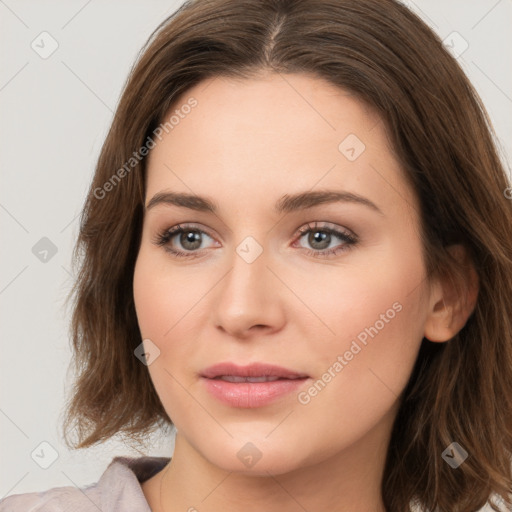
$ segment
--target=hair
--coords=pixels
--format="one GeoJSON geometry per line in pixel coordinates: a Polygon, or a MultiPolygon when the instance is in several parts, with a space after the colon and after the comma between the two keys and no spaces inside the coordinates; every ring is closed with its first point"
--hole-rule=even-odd
{"type": "Polygon", "coordinates": [[[80,219],[80,229],[72,264],[80,267],[69,297],[75,299],[70,331],[77,375],[66,409],[64,440],[72,448],[84,448],[117,435],[140,440],[157,428],[172,426],[145,367],[133,354],[142,339],[137,320],[133,294],[133,273],[141,238],[146,177],[146,158],[135,158],[187,90],[210,76],[251,79],[266,73],[306,73],[348,91],[379,113],[406,179],[419,200],[423,254],[427,276],[450,276],[461,290],[462,267],[447,250],[452,244],[463,244],[478,275],[479,287],[476,305],[463,328],[446,343],[432,343],[424,337],[409,381],[402,395],[387,454],[381,490],[387,512],[409,511],[413,501],[430,510],[475,511],[484,505],[493,492],[506,500],[512,489],[511,459],[512,441],[512,202],[505,197],[509,184],[498,149],[497,138],[481,100],[455,59],[448,53],[439,37],[417,16],[395,0],[198,0],[186,2],[151,34],[131,70],[98,161],[80,219]],[[442,460],[442,452],[455,440],[470,454],[456,470],[442,460]],[[80,442],[71,444],[67,434],[74,429],[80,442]]]}

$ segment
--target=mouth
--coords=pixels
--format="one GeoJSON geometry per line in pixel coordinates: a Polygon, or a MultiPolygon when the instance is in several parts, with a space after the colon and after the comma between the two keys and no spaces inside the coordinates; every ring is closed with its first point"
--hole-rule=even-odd
{"type": "Polygon", "coordinates": [[[202,372],[201,376],[207,391],[215,398],[226,405],[239,408],[251,408],[262,407],[283,398],[303,385],[310,377],[306,374],[281,367],[273,365],[258,363],[247,366],[239,366],[232,363],[222,363],[208,368],[202,372]]]}
{"type": "Polygon", "coordinates": [[[292,380],[308,378],[309,375],[279,366],[263,363],[255,363],[245,366],[241,366],[230,362],[227,362],[214,365],[204,370],[200,376],[210,379],[218,379],[227,380],[230,382],[263,382],[284,379],[292,380]]]}
{"type": "Polygon", "coordinates": [[[272,382],[278,380],[294,380],[299,379],[298,377],[291,379],[275,376],[248,377],[244,377],[235,375],[223,375],[221,376],[217,376],[212,380],[222,380],[228,382],[238,383],[243,382],[257,383],[266,382],[272,382]]]}

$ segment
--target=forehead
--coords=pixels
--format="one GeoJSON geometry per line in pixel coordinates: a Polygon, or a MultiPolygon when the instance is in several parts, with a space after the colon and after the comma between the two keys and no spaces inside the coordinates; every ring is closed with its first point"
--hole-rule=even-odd
{"type": "Polygon", "coordinates": [[[285,194],[317,188],[336,188],[364,194],[384,208],[398,209],[398,201],[406,202],[403,206],[413,206],[415,200],[403,177],[403,172],[390,147],[384,124],[378,114],[353,94],[316,77],[304,74],[269,74],[253,79],[211,78],[198,84],[181,95],[163,121],[174,118],[150,152],[147,169],[147,200],[163,189],[174,190],[218,197],[218,203],[258,199],[266,203],[285,194]],[[192,109],[185,106],[195,104],[192,109]]]}

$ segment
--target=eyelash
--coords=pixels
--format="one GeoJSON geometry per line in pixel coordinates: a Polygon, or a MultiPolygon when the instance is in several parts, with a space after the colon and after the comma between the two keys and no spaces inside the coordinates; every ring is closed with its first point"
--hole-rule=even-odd
{"type": "MultiPolygon", "coordinates": [[[[346,242],[340,247],[327,250],[317,250],[305,249],[307,254],[318,258],[323,258],[350,250],[358,241],[357,237],[347,232],[338,230],[324,226],[319,226],[316,222],[313,224],[308,224],[298,229],[297,234],[299,240],[306,234],[310,232],[321,232],[336,236],[346,242]]],[[[159,232],[154,238],[153,243],[158,246],[162,246],[166,251],[179,258],[195,258],[200,256],[200,251],[191,251],[187,252],[181,251],[172,248],[167,244],[177,235],[185,232],[196,232],[205,234],[212,238],[208,233],[191,225],[186,224],[182,225],[181,224],[159,232]]]]}

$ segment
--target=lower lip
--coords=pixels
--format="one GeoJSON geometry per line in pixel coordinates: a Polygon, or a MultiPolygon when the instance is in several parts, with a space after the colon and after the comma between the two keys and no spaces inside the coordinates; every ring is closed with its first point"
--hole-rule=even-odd
{"type": "Polygon", "coordinates": [[[308,378],[292,379],[282,379],[266,382],[253,383],[247,382],[239,383],[235,383],[217,379],[201,378],[205,383],[207,390],[220,401],[233,407],[244,408],[253,408],[265,406],[277,400],[285,395],[298,390],[308,378]]]}

